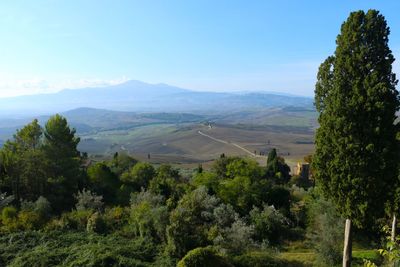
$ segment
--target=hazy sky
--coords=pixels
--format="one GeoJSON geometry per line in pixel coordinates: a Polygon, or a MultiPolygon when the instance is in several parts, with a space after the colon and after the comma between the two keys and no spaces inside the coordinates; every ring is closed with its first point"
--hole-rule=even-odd
{"type": "Polygon", "coordinates": [[[126,1],[116,0],[102,1],[98,0],[26,1],[9,0],[0,2],[0,96],[6,96],[56,91],[61,89],[114,84],[133,79],[154,83],[161,82],[197,90],[219,91],[256,90],[274,91],[312,96],[318,65],[335,50],[335,40],[341,24],[352,10],[376,8],[386,17],[391,30],[390,45],[394,54],[399,60],[395,66],[395,71],[400,74],[400,1],[333,0],[329,1],[267,0],[258,1],[212,0],[159,0],[126,1]]]}

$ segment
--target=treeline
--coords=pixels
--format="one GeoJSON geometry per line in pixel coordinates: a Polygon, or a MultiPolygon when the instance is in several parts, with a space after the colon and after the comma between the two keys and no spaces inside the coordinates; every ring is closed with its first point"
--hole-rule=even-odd
{"type": "Polygon", "coordinates": [[[62,116],[57,115],[50,118],[43,128],[35,120],[16,132],[13,139],[6,142],[0,152],[1,165],[0,188],[2,192],[0,226],[1,235],[0,250],[0,265],[21,266],[50,266],[54,265],[75,266],[174,266],[178,263],[182,266],[250,266],[254,263],[286,266],[291,263],[277,257],[274,251],[290,240],[304,240],[307,226],[316,223],[308,214],[315,214],[315,208],[307,211],[307,203],[318,203],[316,193],[311,194],[305,190],[311,186],[310,180],[291,176],[289,167],[274,149],[269,154],[266,167],[261,166],[253,160],[246,158],[221,156],[208,171],[199,166],[191,175],[182,176],[179,170],[169,165],[154,166],[145,162],[140,162],[126,154],[115,154],[110,160],[94,163],[76,149],[80,139],[62,116]]]}
{"type": "Polygon", "coordinates": [[[67,123],[66,119],[59,115],[55,115],[48,120],[44,128],[39,125],[37,119],[16,132],[12,140],[7,141],[3,146],[0,153],[1,165],[0,164],[1,186],[1,191],[11,193],[19,204],[22,200],[29,201],[37,200],[39,196],[45,197],[51,202],[55,212],[59,212],[72,208],[74,201],[74,194],[85,185],[84,173],[81,168],[82,160],[82,156],[76,148],[80,140],[75,134],[75,130],[70,128],[67,123]]]}

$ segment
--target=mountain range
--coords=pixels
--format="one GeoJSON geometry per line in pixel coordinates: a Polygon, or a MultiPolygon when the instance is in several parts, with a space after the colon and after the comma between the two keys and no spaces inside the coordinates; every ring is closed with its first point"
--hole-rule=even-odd
{"type": "Polygon", "coordinates": [[[165,84],[150,84],[139,81],[132,80],[121,84],[105,87],[74,89],[66,89],[56,93],[32,95],[4,98],[0,98],[0,117],[11,117],[28,115],[32,116],[52,114],[58,112],[63,112],[74,109],[83,107],[123,111],[146,112],[175,112],[206,113],[210,114],[230,111],[247,110],[253,110],[266,108],[291,106],[307,108],[312,108],[313,99],[306,97],[282,95],[273,93],[254,92],[240,93],[229,93],[205,92],[193,91],[165,84]]]}

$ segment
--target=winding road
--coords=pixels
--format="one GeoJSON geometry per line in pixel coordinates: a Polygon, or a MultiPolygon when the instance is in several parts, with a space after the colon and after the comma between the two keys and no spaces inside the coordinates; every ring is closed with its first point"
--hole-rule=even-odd
{"type": "Polygon", "coordinates": [[[245,148],[235,143],[234,143],[224,140],[216,138],[202,132],[203,131],[198,130],[198,134],[199,134],[210,139],[215,141],[221,143],[228,145],[231,145],[236,147],[240,149],[248,154],[253,157],[258,157],[265,158],[265,156],[257,155],[256,155],[252,152],[245,148]]]}

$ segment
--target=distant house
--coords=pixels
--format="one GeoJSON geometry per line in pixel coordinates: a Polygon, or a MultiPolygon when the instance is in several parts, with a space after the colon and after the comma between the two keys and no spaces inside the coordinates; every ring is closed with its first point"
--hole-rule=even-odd
{"type": "Polygon", "coordinates": [[[295,174],[302,177],[303,179],[307,179],[308,181],[310,172],[310,167],[309,163],[302,163],[298,162],[297,165],[296,169],[296,173],[295,174]]]}

